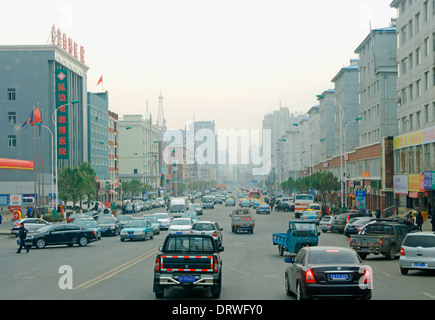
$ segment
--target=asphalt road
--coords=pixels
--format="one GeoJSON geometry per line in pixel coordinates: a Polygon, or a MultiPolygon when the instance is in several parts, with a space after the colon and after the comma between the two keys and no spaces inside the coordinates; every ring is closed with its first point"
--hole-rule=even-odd
{"type": "MultiPolygon", "coordinates": [[[[167,231],[162,231],[154,239],[145,241],[129,241],[121,242],[118,237],[106,237],[85,247],[52,246],[41,250],[34,249],[27,253],[15,254],[17,246],[15,238],[0,238],[0,299],[78,300],[156,300],[152,288],[154,261],[158,248],[164,241],[167,231]],[[72,288],[62,288],[67,283],[72,283],[72,288]],[[65,281],[66,275],[72,275],[71,281],[65,281]]],[[[244,233],[236,234],[231,233],[229,214],[234,208],[217,205],[214,210],[205,210],[200,220],[216,220],[224,230],[223,244],[226,251],[221,253],[223,260],[223,281],[220,300],[293,300],[284,293],[284,272],[288,265],[283,261],[286,256],[279,256],[277,247],[272,245],[272,234],[276,232],[286,232],[288,221],[294,217],[293,213],[274,212],[270,215],[255,215],[256,225],[253,234],[244,233]]],[[[373,269],[374,283],[373,300],[418,300],[435,299],[435,273],[411,271],[406,277],[400,274],[398,257],[392,261],[385,260],[383,256],[370,256],[365,260],[373,269]]],[[[189,300],[212,299],[208,289],[196,288],[189,290],[175,288],[165,291],[165,300],[184,299],[189,300]]],[[[322,233],[319,245],[327,245],[348,247],[348,238],[341,234],[322,233]]],[[[137,216],[166,210],[164,208],[136,214],[137,216]]]]}

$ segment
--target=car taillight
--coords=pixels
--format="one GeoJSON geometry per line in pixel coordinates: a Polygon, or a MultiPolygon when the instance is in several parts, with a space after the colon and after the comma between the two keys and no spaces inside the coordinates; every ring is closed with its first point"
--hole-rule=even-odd
{"type": "Polygon", "coordinates": [[[405,256],[405,251],[403,247],[401,247],[400,254],[401,256],[405,256]]]}
{"type": "Polygon", "coordinates": [[[216,237],[217,235],[217,231],[214,231],[213,233],[213,237],[216,237]]]}
{"type": "Polygon", "coordinates": [[[305,282],[308,283],[316,283],[316,282],[313,271],[310,268],[307,272],[306,270],[305,277],[305,282]]]}
{"type": "Polygon", "coordinates": [[[155,264],[155,271],[160,271],[160,257],[156,257],[155,264]]]}
{"type": "Polygon", "coordinates": [[[379,245],[382,245],[383,243],[383,238],[380,238],[379,241],[379,245]]]}
{"type": "Polygon", "coordinates": [[[214,269],[213,267],[214,272],[218,272],[219,262],[217,257],[214,257],[214,269]]]}
{"type": "Polygon", "coordinates": [[[364,274],[364,279],[363,283],[366,284],[371,283],[371,274],[369,270],[370,269],[365,269],[364,274]]]}

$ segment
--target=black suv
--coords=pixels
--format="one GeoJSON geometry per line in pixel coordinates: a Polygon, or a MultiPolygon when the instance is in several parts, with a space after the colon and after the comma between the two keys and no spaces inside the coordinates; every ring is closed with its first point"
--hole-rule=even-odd
{"type": "Polygon", "coordinates": [[[349,213],[343,213],[338,215],[335,220],[332,232],[336,231],[341,234],[343,234],[346,225],[349,221],[350,219],[358,217],[373,217],[370,215],[368,215],[364,213],[351,213],[347,212],[349,213]]]}

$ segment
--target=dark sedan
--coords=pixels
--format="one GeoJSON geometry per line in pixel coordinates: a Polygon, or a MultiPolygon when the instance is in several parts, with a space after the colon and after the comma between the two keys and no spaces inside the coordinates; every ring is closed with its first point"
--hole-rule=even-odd
{"type": "Polygon", "coordinates": [[[294,258],[286,258],[285,261],[292,264],[285,270],[285,289],[287,295],[296,295],[298,300],[313,298],[354,298],[367,300],[371,299],[372,293],[372,269],[368,266],[364,264],[355,251],[349,248],[333,247],[324,247],[319,246],[315,247],[303,247],[294,258]]]}
{"type": "Polygon", "coordinates": [[[101,216],[100,217],[98,221],[98,225],[101,231],[102,236],[103,235],[108,235],[117,236],[121,233],[122,226],[119,220],[115,217],[107,216],[109,217],[101,216]]]}
{"type": "Polygon", "coordinates": [[[294,211],[294,205],[293,203],[285,202],[280,202],[279,204],[274,207],[275,211],[283,211],[285,212],[294,211]]]}
{"type": "Polygon", "coordinates": [[[48,245],[58,245],[65,244],[69,246],[72,246],[76,244],[80,246],[86,246],[90,242],[98,240],[94,231],[74,224],[52,224],[40,228],[34,233],[27,235],[25,242],[28,246],[34,246],[39,249],[45,248],[48,245]]]}

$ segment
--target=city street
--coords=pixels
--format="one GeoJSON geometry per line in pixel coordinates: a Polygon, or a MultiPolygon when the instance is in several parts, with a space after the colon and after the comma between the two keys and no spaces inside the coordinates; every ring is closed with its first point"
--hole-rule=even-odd
{"type": "MultiPolygon", "coordinates": [[[[51,246],[41,250],[34,249],[27,253],[15,254],[17,246],[15,238],[3,236],[0,240],[0,262],[2,269],[0,276],[0,299],[99,300],[156,300],[152,288],[154,261],[158,248],[163,242],[167,233],[164,229],[160,234],[147,241],[121,242],[118,237],[105,237],[84,247],[51,246]],[[66,269],[71,270],[73,277],[73,289],[62,289],[59,285],[66,269]]],[[[270,215],[262,215],[254,214],[256,225],[253,234],[243,233],[235,234],[231,232],[229,214],[234,208],[218,205],[212,210],[204,210],[201,220],[216,220],[223,229],[223,243],[225,251],[221,253],[223,260],[223,283],[220,300],[293,300],[284,293],[284,271],[289,265],[283,261],[287,254],[279,256],[277,247],[272,245],[272,233],[285,232],[288,221],[294,217],[294,213],[274,212],[270,215]]],[[[435,273],[412,271],[406,276],[401,275],[399,268],[399,258],[389,262],[382,256],[369,255],[365,261],[373,268],[373,300],[422,300],[435,299],[435,273]]],[[[184,290],[176,288],[165,291],[165,299],[212,299],[209,290],[199,288],[184,290]]],[[[341,234],[321,233],[319,245],[348,247],[348,238],[341,234]]],[[[134,214],[138,216],[166,210],[163,208],[134,214]]]]}

